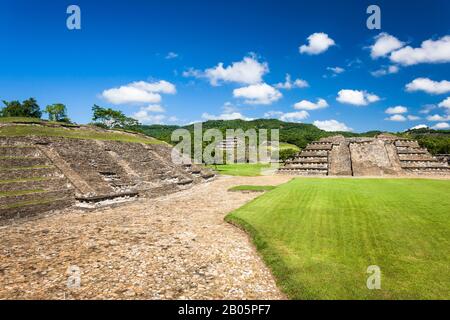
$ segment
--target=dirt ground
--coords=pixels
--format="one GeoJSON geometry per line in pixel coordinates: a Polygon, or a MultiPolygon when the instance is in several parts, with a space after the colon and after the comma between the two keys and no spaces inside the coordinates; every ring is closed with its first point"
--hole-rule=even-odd
{"type": "Polygon", "coordinates": [[[272,276],[256,252],[245,233],[223,221],[225,215],[259,195],[255,193],[227,192],[231,186],[246,184],[263,185],[273,185],[286,182],[292,178],[288,176],[263,176],[259,177],[220,177],[215,180],[172,195],[154,199],[143,199],[113,208],[98,209],[94,211],[71,210],[28,221],[20,221],[14,224],[0,227],[0,299],[280,299],[284,298],[276,286],[272,276]]]}

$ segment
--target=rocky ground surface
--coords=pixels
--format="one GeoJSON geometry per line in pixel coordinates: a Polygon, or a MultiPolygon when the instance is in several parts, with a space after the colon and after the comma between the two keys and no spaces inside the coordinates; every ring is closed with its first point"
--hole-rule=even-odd
{"type": "Polygon", "coordinates": [[[198,185],[188,190],[156,199],[145,199],[113,208],[98,209],[94,211],[70,210],[64,212],[0,227],[0,299],[280,299],[284,298],[276,286],[273,277],[256,252],[245,233],[223,221],[225,215],[260,194],[253,193],[227,192],[228,188],[241,184],[272,185],[288,181],[292,177],[284,176],[266,176],[262,177],[221,177],[209,183],[198,185]]]}

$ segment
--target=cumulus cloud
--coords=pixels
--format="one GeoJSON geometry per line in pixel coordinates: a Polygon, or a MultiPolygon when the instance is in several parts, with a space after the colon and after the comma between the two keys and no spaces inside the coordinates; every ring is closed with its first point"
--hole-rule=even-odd
{"type": "Polygon", "coordinates": [[[300,122],[305,119],[309,117],[309,113],[308,112],[303,110],[303,111],[285,113],[280,111],[270,111],[265,113],[263,117],[270,118],[277,118],[281,120],[281,121],[290,122],[300,122]]]}
{"type": "Polygon", "coordinates": [[[315,110],[325,108],[329,106],[326,100],[319,98],[316,103],[307,100],[303,100],[299,102],[294,105],[294,108],[300,110],[315,110]]]}
{"type": "Polygon", "coordinates": [[[441,123],[438,123],[434,126],[431,128],[438,130],[445,129],[449,129],[450,127],[450,125],[448,123],[444,122],[439,122],[441,123]]]}
{"type": "Polygon", "coordinates": [[[269,72],[268,64],[265,62],[260,64],[255,55],[250,55],[245,57],[244,57],[242,61],[234,62],[230,65],[226,66],[221,62],[217,64],[217,66],[202,71],[191,68],[183,72],[183,76],[188,77],[207,78],[212,86],[216,86],[223,82],[233,82],[243,84],[256,84],[261,82],[264,75],[269,72]]]}
{"type": "Polygon", "coordinates": [[[390,65],[392,66],[384,67],[375,71],[371,72],[372,75],[376,77],[380,77],[385,75],[398,73],[400,69],[399,68],[399,67],[395,65],[390,65]]]}
{"type": "Polygon", "coordinates": [[[250,85],[246,87],[238,88],[233,90],[233,96],[236,98],[244,98],[245,100],[244,102],[248,104],[253,104],[268,105],[280,99],[282,96],[281,92],[269,85],[265,83],[260,83],[258,84],[250,85]]]}
{"type": "Polygon", "coordinates": [[[207,113],[203,113],[201,117],[204,120],[234,120],[239,119],[247,121],[250,121],[254,119],[246,117],[245,116],[238,112],[232,112],[230,113],[223,113],[219,115],[214,115],[207,113]]]}
{"type": "Polygon", "coordinates": [[[450,92],[450,81],[444,80],[440,81],[434,81],[428,78],[418,78],[405,85],[406,91],[410,92],[419,91],[423,91],[430,94],[442,94],[450,92]]]}
{"type": "Polygon", "coordinates": [[[407,120],[408,119],[404,116],[400,114],[395,114],[385,119],[386,120],[391,121],[402,122],[407,120]]]}
{"type": "Polygon", "coordinates": [[[315,33],[310,35],[307,39],[309,44],[300,46],[299,49],[300,53],[305,53],[311,55],[315,55],[320,54],[326,51],[330,47],[335,45],[335,41],[329,37],[326,33],[315,33]]]}
{"type": "Polygon", "coordinates": [[[332,119],[333,120],[315,121],[314,120],[313,124],[320,129],[324,130],[325,131],[343,131],[347,132],[349,131],[353,131],[353,129],[349,127],[345,124],[332,119]]]}
{"type": "Polygon", "coordinates": [[[448,109],[449,112],[450,110],[450,97],[447,98],[438,104],[439,107],[448,109]]]}
{"type": "Polygon", "coordinates": [[[438,114],[433,114],[435,115],[431,115],[427,117],[427,120],[430,121],[450,121],[450,115],[443,116],[438,114]]]}
{"type": "Polygon", "coordinates": [[[280,82],[280,83],[275,84],[275,87],[279,89],[283,89],[290,90],[294,88],[304,88],[309,86],[308,82],[306,80],[300,79],[299,78],[292,81],[291,78],[290,74],[286,74],[285,81],[284,83],[280,82]]]}
{"type": "Polygon", "coordinates": [[[172,83],[163,80],[151,83],[143,81],[133,82],[129,84],[115,88],[102,91],[102,97],[109,102],[116,105],[121,104],[151,103],[159,103],[161,100],[161,93],[168,94],[172,94],[176,93],[176,87],[172,83]]]}
{"type": "Polygon", "coordinates": [[[162,124],[163,122],[166,118],[166,116],[161,114],[151,114],[148,110],[142,109],[132,115],[132,117],[139,121],[140,123],[147,124],[162,124]]]}
{"type": "Polygon", "coordinates": [[[339,74],[344,72],[346,70],[340,67],[327,67],[327,71],[328,70],[336,74],[339,74]]]}
{"type": "Polygon", "coordinates": [[[383,57],[396,50],[401,48],[406,44],[399,40],[395,37],[386,33],[381,33],[375,37],[375,43],[370,47],[371,51],[371,56],[374,60],[380,57],[383,57]]]}
{"type": "Polygon", "coordinates": [[[359,106],[364,106],[378,101],[381,99],[376,95],[365,91],[357,90],[353,90],[345,89],[339,91],[336,100],[341,103],[354,105],[359,106]]]}
{"type": "Polygon", "coordinates": [[[391,53],[390,60],[396,63],[408,66],[409,65],[413,65],[421,63],[445,63],[450,62],[450,36],[447,35],[437,40],[427,40],[421,43],[421,47],[417,48],[412,48],[411,46],[407,46],[391,53]]]}
{"type": "Polygon", "coordinates": [[[165,112],[165,110],[161,105],[153,104],[155,105],[150,105],[146,107],[142,108],[141,109],[141,110],[145,110],[151,112],[161,113],[165,112]]]}
{"type": "Polygon", "coordinates": [[[385,113],[390,114],[398,114],[407,113],[408,111],[407,107],[401,106],[397,106],[393,107],[390,107],[385,110],[385,113]]]}
{"type": "Polygon", "coordinates": [[[424,124],[420,124],[415,126],[414,126],[409,129],[410,130],[420,129],[424,129],[428,128],[428,126],[424,124]]]}

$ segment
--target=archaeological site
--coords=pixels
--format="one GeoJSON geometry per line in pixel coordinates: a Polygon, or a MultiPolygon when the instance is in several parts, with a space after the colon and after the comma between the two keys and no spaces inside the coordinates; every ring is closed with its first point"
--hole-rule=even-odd
{"type": "Polygon", "coordinates": [[[373,138],[358,137],[346,138],[342,136],[335,136],[321,139],[310,144],[293,159],[287,160],[284,167],[279,169],[279,173],[311,176],[392,176],[423,175],[427,176],[438,175],[450,175],[450,168],[447,162],[433,156],[425,149],[420,147],[417,141],[401,138],[391,135],[384,134],[373,138]]]}

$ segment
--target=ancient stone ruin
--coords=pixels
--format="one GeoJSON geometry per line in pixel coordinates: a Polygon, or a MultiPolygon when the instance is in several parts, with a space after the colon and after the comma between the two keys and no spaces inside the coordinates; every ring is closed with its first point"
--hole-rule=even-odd
{"type": "Polygon", "coordinates": [[[138,197],[154,197],[174,192],[213,178],[214,174],[206,168],[194,165],[177,165],[172,162],[171,157],[172,148],[166,144],[147,144],[112,141],[86,140],[55,137],[28,137],[0,137],[0,220],[26,216],[74,205],[86,208],[96,207],[100,204],[108,204],[136,199],[138,197]]]}
{"type": "Polygon", "coordinates": [[[434,157],[425,149],[420,147],[417,141],[384,134],[373,138],[358,137],[352,138],[346,138],[342,136],[335,136],[321,139],[310,144],[293,159],[286,161],[285,166],[279,169],[279,173],[311,176],[315,175],[322,176],[380,176],[391,175],[395,176],[408,175],[450,175],[450,168],[448,163],[434,157]]]}

